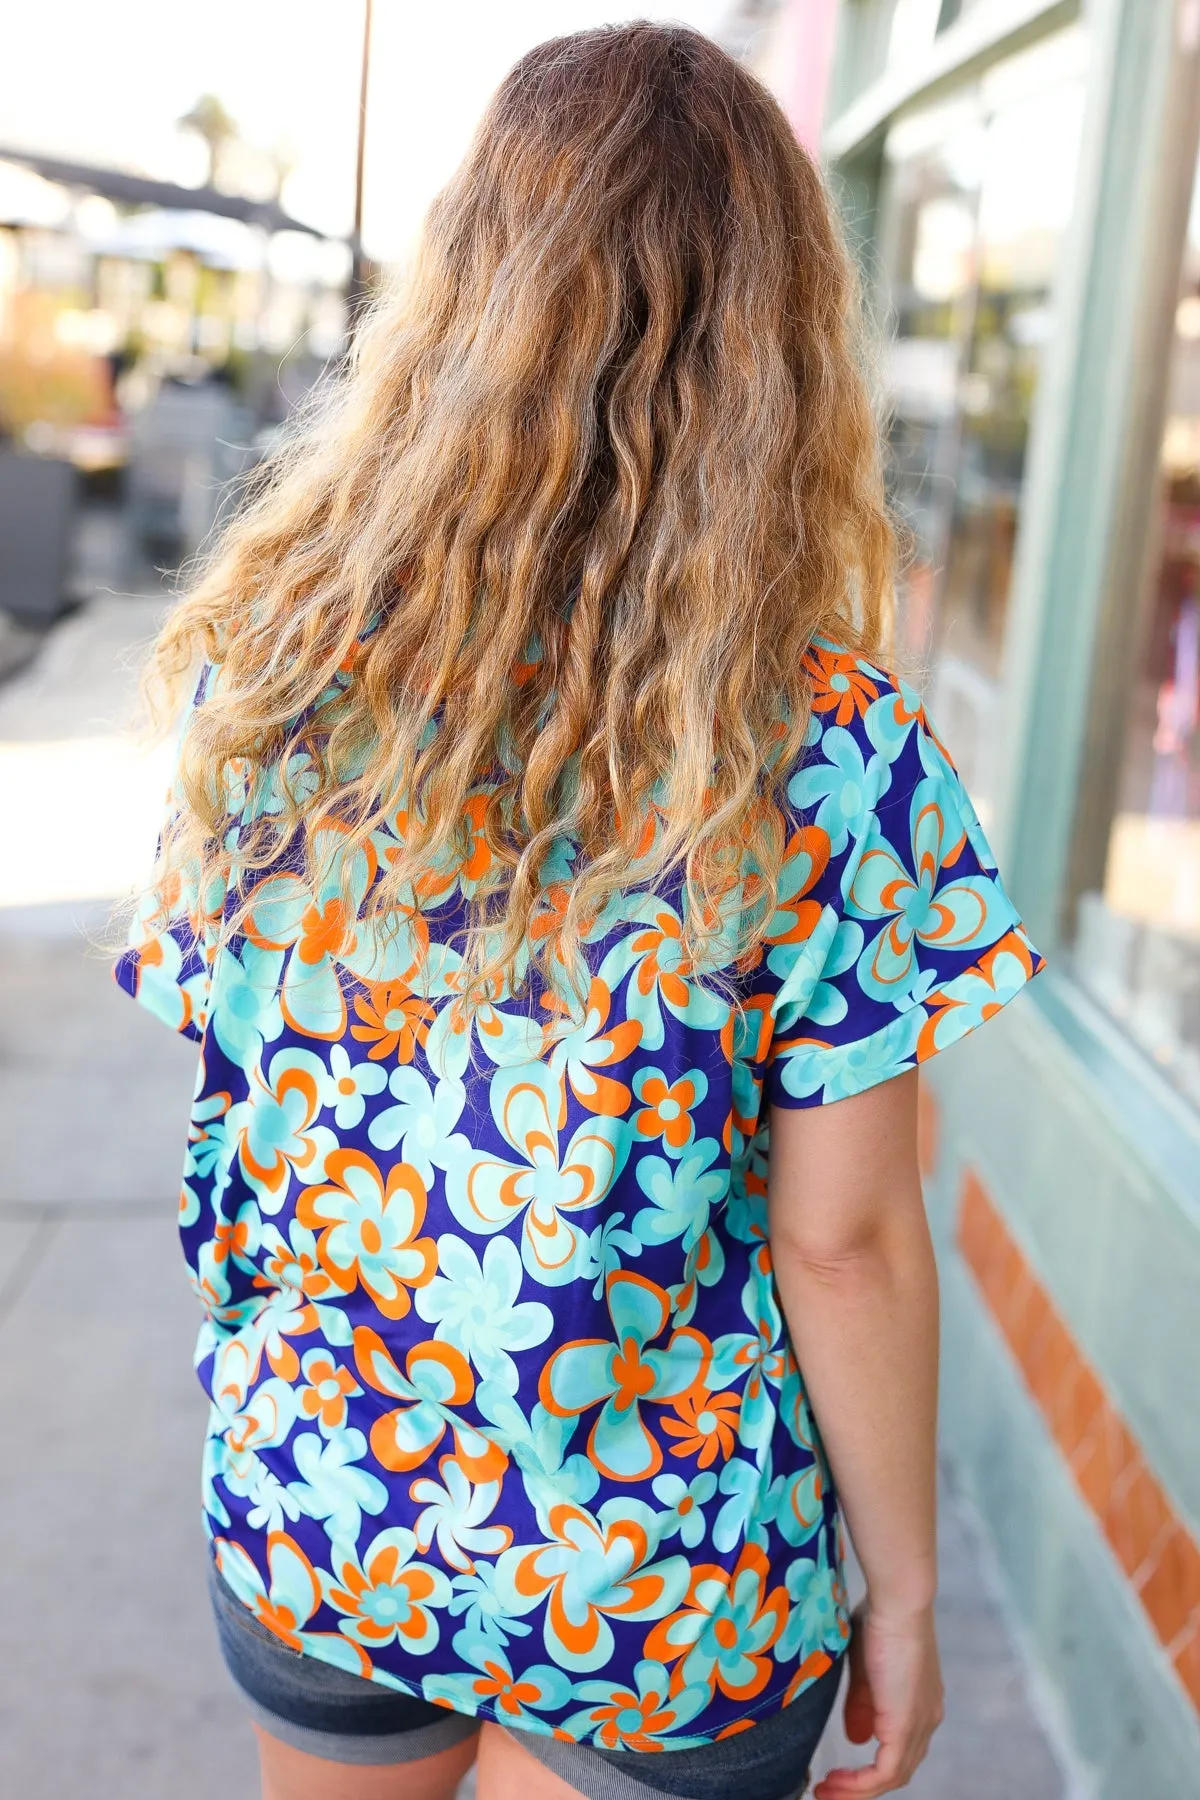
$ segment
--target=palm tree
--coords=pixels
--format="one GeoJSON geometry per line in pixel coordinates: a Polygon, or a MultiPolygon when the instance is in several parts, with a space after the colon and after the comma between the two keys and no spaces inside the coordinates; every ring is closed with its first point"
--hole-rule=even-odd
{"type": "Polygon", "coordinates": [[[238,127],[219,99],[211,94],[202,94],[189,111],[178,120],[179,128],[194,132],[205,143],[208,159],[206,185],[214,186],[224,146],[238,137],[238,127]]]}

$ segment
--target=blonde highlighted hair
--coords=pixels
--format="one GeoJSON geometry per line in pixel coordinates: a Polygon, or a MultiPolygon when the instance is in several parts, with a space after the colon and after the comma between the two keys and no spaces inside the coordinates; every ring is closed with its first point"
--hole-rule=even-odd
{"type": "Polygon", "coordinates": [[[548,977],[577,965],[582,937],[618,891],[682,876],[687,898],[684,953],[697,968],[718,922],[751,954],[770,924],[787,832],[782,783],[801,748],[810,708],[805,654],[818,634],[869,655],[878,649],[892,584],[893,538],[880,483],[878,432],[857,354],[855,281],[819,174],[764,87],[708,39],[688,29],[635,23],[544,42],[519,62],[494,95],[463,165],[432,207],[413,269],[359,326],[348,367],[279,454],[161,634],[148,674],[152,692],[174,703],[202,660],[217,676],[187,722],[164,865],[198,870],[199,893],[217,876],[242,897],[282,857],[315,882],[332,812],[341,848],[359,848],[402,807],[401,845],[370,891],[369,909],[419,909],[428,874],[485,840],[488,871],[473,897],[463,1000],[476,1001],[532,958],[548,977]],[[284,796],[228,834],[230,768],[251,788],[273,779],[284,796]],[[569,872],[547,873],[564,839],[575,848],[569,872]]]}

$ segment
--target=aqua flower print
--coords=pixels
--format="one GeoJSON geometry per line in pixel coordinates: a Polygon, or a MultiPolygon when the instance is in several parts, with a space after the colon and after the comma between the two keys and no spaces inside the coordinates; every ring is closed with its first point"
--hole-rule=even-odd
{"type": "Polygon", "coordinates": [[[806,1646],[815,1644],[837,1648],[847,1637],[844,1593],[835,1568],[830,1566],[823,1538],[815,1560],[797,1559],[790,1563],[784,1580],[791,1605],[787,1626],[778,1643],[778,1654],[781,1660],[790,1660],[806,1646]]]}
{"type": "Polygon", "coordinates": [[[692,1251],[706,1232],[713,1210],[722,1202],[729,1188],[729,1168],[715,1139],[704,1138],[682,1153],[677,1163],[657,1156],[642,1156],[636,1167],[637,1180],[652,1205],[639,1210],[633,1221],[633,1232],[643,1245],[661,1244],[679,1239],[685,1251],[692,1251]]]}
{"type": "Polygon", "coordinates": [[[306,1651],[357,1676],[370,1675],[371,1663],[361,1650],[336,1633],[314,1632],[304,1629],[322,1601],[319,1577],[298,1543],[283,1531],[272,1531],[267,1538],[268,1579],[265,1583],[252,1559],[238,1542],[218,1537],[213,1540],[216,1563],[223,1579],[264,1628],[297,1654],[306,1651]]]}
{"type": "Polygon", "coordinates": [[[766,1544],[766,1527],[770,1520],[771,1459],[768,1451],[761,1468],[740,1457],[731,1457],[721,1468],[718,1490],[726,1497],[713,1525],[713,1544],[720,1554],[727,1555],[744,1535],[766,1544]]]}
{"type": "Polygon", "coordinates": [[[826,1103],[861,1092],[912,1066],[926,1014],[916,1005],[867,1037],[841,1046],[813,1037],[784,1037],[776,1044],[775,1053],[780,1059],[780,1081],[785,1092],[798,1099],[821,1092],[826,1103]]]}
{"type": "Polygon", "coordinates": [[[657,1521],[650,1508],[623,1496],[605,1502],[595,1515],[565,1503],[554,1506],[549,1514],[550,1540],[540,1545],[513,1546],[497,1561],[498,1585],[511,1612],[519,1614],[542,1608],[543,1635],[548,1655],[561,1668],[588,1673],[606,1666],[615,1643],[609,1619],[649,1621],[660,1618],[681,1602],[689,1581],[689,1565],[681,1555],[653,1561],[658,1541],[657,1521]]]}
{"type": "Polygon", "coordinates": [[[287,1236],[273,1223],[264,1224],[261,1237],[260,1256],[263,1273],[276,1287],[289,1289],[296,1295],[307,1295],[315,1288],[319,1292],[327,1291],[328,1283],[318,1263],[316,1235],[293,1217],[287,1221],[287,1236]]]}
{"type": "Polygon", "coordinates": [[[277,996],[285,959],[284,952],[262,950],[249,942],[225,946],[221,969],[221,1003],[211,1022],[211,1034],[220,1050],[234,1065],[243,1066],[260,1061],[266,1044],[274,1043],[285,1031],[285,1019],[277,996]]]}
{"type": "MultiPolygon", "coordinates": [[[[849,1002],[836,981],[856,964],[865,940],[862,926],[853,920],[842,920],[837,926],[819,968],[819,977],[807,988],[802,1003],[780,1006],[777,1017],[777,1028],[784,1032],[794,1018],[802,1016],[811,1025],[821,1027],[837,1026],[848,1014],[849,1002]]],[[[802,946],[789,944],[773,948],[768,955],[769,968],[783,981],[787,981],[801,958],[802,946]]]]}
{"type": "Polygon", "coordinates": [[[943,880],[943,870],[956,862],[967,839],[956,791],[944,782],[932,777],[919,782],[913,794],[910,818],[911,864],[905,861],[873,821],[847,892],[847,909],[860,920],[882,922],[882,928],[868,939],[857,965],[859,985],[870,997],[903,1005],[918,975],[917,946],[924,946],[934,954],[961,953],[996,942],[1016,921],[1011,904],[992,878],[981,873],[943,880]]]}
{"type": "Polygon", "coordinates": [[[254,1529],[266,1532],[283,1531],[286,1522],[293,1523],[301,1514],[301,1507],[277,1475],[265,1464],[260,1462],[256,1465],[246,1497],[250,1502],[246,1515],[247,1524],[254,1529]]]}
{"type": "Polygon", "coordinates": [[[650,1751],[685,1748],[702,1741],[682,1733],[681,1728],[691,1723],[708,1702],[708,1689],[702,1685],[674,1690],[668,1670],[661,1664],[644,1658],[635,1665],[632,1684],[600,1680],[586,1680],[575,1683],[574,1696],[588,1704],[566,1720],[566,1729],[581,1741],[589,1741],[604,1750],[650,1751]]]}
{"type": "Polygon", "coordinates": [[[592,1291],[593,1299],[599,1300],[603,1295],[608,1276],[623,1266],[623,1257],[638,1257],[642,1252],[644,1244],[625,1227],[626,1213],[616,1212],[608,1215],[591,1233],[588,1239],[586,1258],[580,1273],[580,1279],[594,1280],[592,1291]]]}
{"type": "Polygon", "coordinates": [[[206,953],[196,947],[196,931],[201,921],[188,922],[186,905],[168,920],[159,901],[151,894],[142,899],[130,931],[133,990],[140,1002],[171,1028],[198,1038],[207,1023],[210,984],[206,953]],[[170,924],[183,925],[184,943],[169,928],[170,924]]]}
{"type": "Polygon", "coordinates": [[[548,1532],[550,1508],[563,1500],[578,1507],[588,1507],[600,1487],[601,1475],[585,1453],[568,1453],[576,1422],[574,1416],[565,1418],[553,1415],[539,1403],[535,1404],[527,1422],[508,1395],[494,1415],[505,1431],[505,1437],[541,1530],[548,1532]]]}
{"type": "Polygon", "coordinates": [[[925,1003],[928,1016],[921,1031],[916,1054],[920,1061],[943,1049],[995,1014],[1019,992],[1041,965],[1022,930],[1017,926],[981,957],[980,961],[930,993],[925,1003]]]}
{"type": "Polygon", "coordinates": [[[622,1119],[596,1119],[580,1124],[565,1147],[561,1146],[557,1121],[560,1109],[559,1086],[543,1064],[536,1063],[497,1073],[490,1086],[490,1105],[497,1126],[520,1160],[488,1156],[456,1163],[447,1176],[447,1199],[457,1221],[468,1230],[490,1234],[520,1223],[522,1261],[527,1272],[542,1284],[559,1286],[573,1279],[586,1248],[586,1240],[573,1215],[594,1208],[604,1199],[628,1155],[628,1124],[622,1119]]]}
{"type": "Polygon", "coordinates": [[[907,683],[897,681],[886,685],[884,691],[866,710],[863,723],[868,738],[875,751],[889,763],[895,762],[916,731],[917,743],[924,744],[927,724],[919,697],[907,683]]]}
{"type": "Polygon", "coordinates": [[[469,1244],[450,1233],[437,1240],[438,1270],[430,1285],[416,1294],[416,1310],[422,1319],[435,1325],[435,1337],[453,1345],[484,1375],[499,1379],[514,1392],[519,1378],[512,1356],[546,1341],[555,1324],[550,1309],[539,1301],[519,1301],[523,1272],[519,1251],[509,1238],[498,1236],[486,1243],[481,1261],[469,1244]]]}
{"type": "Polygon", "coordinates": [[[353,1335],[354,1358],[360,1375],[375,1390],[402,1403],[392,1411],[375,1416],[370,1433],[371,1453],[380,1466],[393,1473],[409,1472],[428,1462],[447,1431],[452,1430],[456,1455],[461,1466],[475,1480],[499,1479],[508,1463],[505,1451],[462,1418],[461,1409],[475,1397],[475,1383],[469,1364],[452,1344],[435,1341],[418,1342],[407,1351],[403,1373],[381,1337],[367,1326],[357,1328],[353,1335]]]}
{"type": "Polygon", "coordinates": [[[279,1213],[294,1172],[309,1180],[321,1178],[327,1154],[337,1149],[338,1141],[332,1131],[318,1124],[326,1065],[310,1051],[288,1047],[274,1053],[265,1076],[257,1066],[251,1074],[248,1097],[231,1107],[226,1122],[227,1133],[236,1143],[240,1165],[264,1214],[279,1213]]]}
{"type": "Polygon", "coordinates": [[[655,1625],[645,1640],[646,1655],[666,1663],[678,1663],[675,1679],[682,1686],[702,1685],[710,1698],[716,1688],[739,1703],[755,1698],[768,1683],[774,1665],[771,1653],[787,1623],[788,1601],[782,1584],[768,1590],[771,1567],[765,1552],[756,1544],[746,1542],[733,1569],[712,1563],[692,1566],[686,1596],[681,1607],[655,1625]]]}
{"type": "Polygon", "coordinates": [[[404,914],[381,921],[363,914],[363,902],[378,869],[377,855],[371,843],[347,856],[344,847],[346,829],[329,818],[314,832],[313,855],[323,877],[315,892],[293,873],[272,873],[256,884],[247,897],[244,933],[249,943],[262,951],[284,954],[278,995],[286,1025],[302,1036],[337,1042],[345,1038],[347,1023],[345,975],[373,985],[401,981],[415,969],[422,947],[420,920],[404,914]]]}
{"type": "Polygon", "coordinates": [[[820,918],[823,905],[813,895],[829,863],[831,848],[828,833],[820,825],[804,825],[794,831],[785,848],[783,864],[779,872],[775,911],[766,926],[764,941],[780,950],[801,944],[811,936],[820,918]]]}
{"type": "Polygon", "coordinates": [[[820,738],[820,758],[806,762],[791,779],[787,790],[789,802],[799,811],[806,814],[815,810],[815,824],[828,838],[832,855],[841,855],[852,837],[858,835],[878,800],[891,786],[891,769],[887,759],[874,754],[867,762],[856,738],[847,728],[831,727],[820,738]]]}
{"type": "MultiPolygon", "coordinates": [[[[419,1235],[425,1219],[427,1194],[415,1170],[401,1161],[392,1165],[385,1176],[372,1158],[355,1149],[338,1149],[327,1155],[324,1184],[303,1189],[296,1201],[296,1215],[302,1225],[317,1234],[317,1259],[328,1282],[324,1290],[348,1295],[361,1288],[387,1319],[402,1319],[410,1310],[413,1292],[431,1281],[437,1261],[434,1240],[419,1235]]],[[[314,1277],[308,1287],[315,1296],[320,1290],[314,1277]]]]}
{"type": "Polygon", "coordinates": [[[272,1377],[261,1384],[229,1420],[224,1436],[226,1456],[226,1479],[232,1490],[244,1493],[249,1492],[256,1470],[258,1452],[281,1445],[289,1436],[297,1416],[297,1398],[291,1386],[280,1378],[272,1377]]]}
{"type": "Polygon", "coordinates": [[[329,1050],[329,1065],[322,1096],[323,1105],[333,1112],[335,1123],[340,1131],[352,1129],[360,1123],[365,1113],[367,1098],[380,1093],[387,1083],[386,1073],[377,1063],[369,1061],[353,1062],[342,1044],[333,1044],[329,1050]]]}
{"type": "Polygon", "coordinates": [[[747,1448],[760,1449],[768,1441],[778,1411],[774,1397],[783,1381],[787,1365],[786,1338],[770,1274],[761,1268],[753,1271],[742,1288],[742,1310],[754,1329],[746,1333],[736,1332],[724,1334],[714,1341],[709,1383],[715,1388],[741,1387],[742,1402],[738,1428],[738,1441],[747,1448]]]}
{"type": "Polygon", "coordinates": [[[410,1496],[422,1506],[414,1522],[418,1547],[424,1555],[436,1539],[439,1557],[447,1566],[465,1574],[474,1571],[476,1556],[495,1557],[512,1544],[512,1531],[508,1526],[487,1524],[501,1492],[501,1480],[473,1483],[453,1455],[439,1459],[440,1483],[427,1475],[412,1482],[410,1496]]]}
{"type": "Polygon", "coordinates": [[[683,926],[679,911],[655,894],[632,894],[621,909],[623,918],[637,927],[622,935],[602,960],[599,976],[611,993],[628,977],[624,1003],[625,1013],[641,1026],[641,1048],[651,1052],[660,1050],[665,1042],[663,1007],[677,1019],[698,1030],[720,1030],[732,1010],[726,1000],[699,981],[683,945],[683,926]]]}
{"type": "Polygon", "coordinates": [[[524,1637],[530,1635],[533,1628],[529,1623],[509,1616],[496,1590],[496,1572],[494,1563],[482,1561],[469,1572],[452,1578],[452,1598],[449,1604],[450,1614],[464,1619],[464,1630],[471,1636],[484,1638],[499,1645],[507,1644],[511,1637],[524,1637]]]}
{"type": "Polygon", "coordinates": [[[810,1466],[778,1478],[772,1493],[772,1510],[776,1525],[787,1543],[797,1546],[805,1544],[821,1530],[824,1522],[824,1484],[820,1468],[815,1461],[810,1466]]]}
{"type": "Polygon", "coordinates": [[[458,1655],[478,1673],[431,1677],[423,1684],[426,1699],[448,1701],[460,1710],[472,1713],[484,1707],[503,1722],[523,1722],[546,1728],[537,1714],[562,1708],[571,1697],[571,1681],[561,1670],[542,1663],[515,1671],[509,1655],[490,1636],[478,1635],[465,1628],[454,1636],[454,1648],[458,1655]]]}
{"type": "Polygon", "coordinates": [[[375,1536],[360,1557],[345,1544],[335,1549],[332,1572],[320,1571],[321,1590],[326,1603],[341,1615],[340,1632],[370,1652],[396,1641],[402,1644],[407,1653],[420,1656],[435,1649],[441,1632],[436,1612],[448,1605],[451,1595],[449,1577],[440,1569],[413,1558],[418,1544],[413,1532],[404,1527],[392,1527],[375,1536]]]}
{"type": "MultiPolygon", "coordinates": [[[[226,1118],[230,1105],[230,1095],[222,1091],[205,1094],[201,1093],[203,1067],[190,1123],[184,1169],[184,1181],[196,1178],[210,1186],[212,1205],[218,1205],[230,1178],[232,1165],[236,1157],[236,1145],[229,1135],[226,1118]]],[[[194,1222],[194,1214],[180,1220],[181,1224],[194,1222]]]]}
{"type": "Polygon", "coordinates": [[[578,1416],[599,1405],[588,1441],[588,1457],[604,1477],[620,1481],[646,1480],[662,1466],[661,1444],[642,1418],[642,1404],[671,1402],[696,1385],[707,1368],[710,1346],[704,1337],[689,1326],[675,1330],[664,1347],[653,1347],[671,1320],[670,1300],[665,1291],[644,1277],[626,1270],[610,1275],[605,1291],[613,1338],[570,1342],[555,1351],[543,1368],[539,1384],[540,1399],[547,1411],[562,1417],[578,1416]]]}
{"type": "Polygon", "coordinates": [[[368,1127],[370,1143],[387,1152],[398,1146],[402,1159],[416,1169],[427,1189],[434,1184],[435,1169],[445,1171],[464,1155],[470,1155],[470,1142],[464,1134],[454,1131],[466,1103],[466,1089],[460,1079],[448,1076],[431,1085],[422,1072],[410,1064],[402,1064],[394,1069],[386,1085],[397,1104],[375,1114],[368,1127]]]}
{"type": "Polygon", "coordinates": [[[673,1473],[663,1473],[653,1478],[652,1489],[655,1497],[670,1509],[671,1518],[662,1531],[664,1539],[678,1531],[682,1543],[689,1549],[697,1547],[704,1539],[707,1529],[703,1508],[717,1491],[717,1477],[709,1471],[702,1471],[689,1483],[673,1473]]]}
{"type": "Polygon", "coordinates": [[[339,892],[319,901],[297,876],[281,874],[267,877],[250,895],[245,932],[251,944],[262,951],[281,953],[280,1005],[285,1023],[302,1036],[336,1041],[345,1034],[346,1002],[335,956],[347,946],[351,917],[339,892]]]}
{"type": "Polygon", "coordinates": [[[461,1080],[476,1060],[475,1050],[496,1067],[511,1067],[536,1059],[542,1047],[543,1031],[540,1022],[520,1012],[509,1012],[502,1007],[500,986],[471,1013],[455,1003],[462,978],[457,970],[448,970],[444,980],[452,998],[439,1007],[423,1047],[430,1067],[439,1078],[461,1080]]]}
{"type": "Polygon", "coordinates": [[[553,1000],[553,1016],[545,1027],[544,1056],[555,1079],[560,1083],[561,1105],[558,1126],[566,1124],[567,1088],[584,1108],[596,1114],[623,1115],[631,1101],[629,1086],[606,1071],[624,1064],[637,1048],[643,1030],[634,1019],[609,1019],[613,1009],[612,996],[604,981],[592,978],[582,1020],[571,1020],[563,1003],[553,1000]]]}
{"type": "Polygon", "coordinates": [[[387,1489],[370,1470],[356,1467],[367,1455],[367,1438],[355,1427],[343,1430],[327,1443],[317,1433],[299,1433],[292,1444],[292,1457],[301,1480],[288,1483],[289,1491],[307,1516],[322,1522],[332,1542],[355,1543],[361,1530],[363,1513],[378,1515],[387,1503],[387,1489]]]}

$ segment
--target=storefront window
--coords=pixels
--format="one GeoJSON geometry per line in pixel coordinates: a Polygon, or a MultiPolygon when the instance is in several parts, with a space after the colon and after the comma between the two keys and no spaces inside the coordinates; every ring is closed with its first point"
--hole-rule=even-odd
{"type": "Polygon", "coordinates": [[[1110,830],[1102,887],[1083,896],[1078,907],[1075,964],[1079,980],[1127,1029],[1187,1097],[1200,1106],[1200,177],[1194,189],[1170,362],[1166,416],[1161,448],[1159,513],[1154,523],[1154,563],[1115,811],[1110,830]]]}
{"type": "Polygon", "coordinates": [[[1079,25],[995,66],[977,83],[944,104],[897,121],[888,137],[879,247],[895,326],[887,373],[892,411],[891,472],[894,499],[911,532],[910,559],[900,595],[901,653],[914,669],[986,822],[994,786],[994,722],[1029,427],[1043,347],[1050,336],[1052,291],[1059,248],[1072,206],[1083,110],[1086,36],[1079,25]]]}

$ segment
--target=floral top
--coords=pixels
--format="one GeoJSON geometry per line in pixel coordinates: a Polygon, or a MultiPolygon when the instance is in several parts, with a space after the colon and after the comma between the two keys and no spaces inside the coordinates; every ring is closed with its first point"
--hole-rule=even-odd
{"type": "MultiPolygon", "coordinates": [[[[183,1249],[204,1314],[196,1365],[212,1404],[204,1470],[206,1527],[225,1582],[291,1648],[456,1710],[609,1748],[692,1747],[784,1706],[828,1668],[848,1637],[835,1496],[778,1302],[766,1232],[769,1105],[813,1107],[868,1089],[947,1047],[1008,1002],[1041,965],[1000,883],[975,814],[913,691],[871,664],[818,645],[810,659],[815,703],[806,748],[787,787],[794,817],[776,912],[760,956],[733,972],[741,1009],[695,978],[680,953],[680,891],[630,892],[607,909],[590,938],[587,1019],[573,1023],[541,995],[484,1006],[464,1029],[454,1008],[457,932],[487,847],[427,884],[428,957],[418,986],[412,938],[341,923],[341,904],[282,867],[258,879],[243,928],[214,954],[222,897],[181,891],[166,919],[148,903],[116,971],[120,985],[201,1046],[179,1210],[183,1249]]],[[[361,896],[396,837],[383,830],[354,870],[361,896]]]]}

